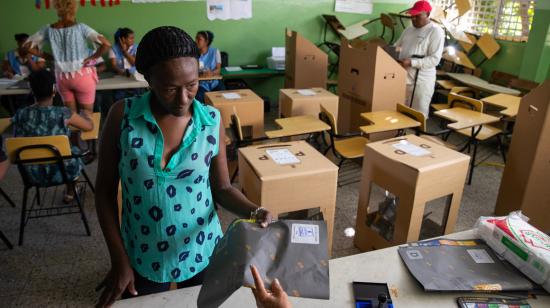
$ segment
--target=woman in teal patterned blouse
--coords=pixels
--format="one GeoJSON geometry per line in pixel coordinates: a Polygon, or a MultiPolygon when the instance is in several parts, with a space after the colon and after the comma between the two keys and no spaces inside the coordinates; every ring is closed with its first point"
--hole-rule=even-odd
{"type": "Polygon", "coordinates": [[[263,227],[272,220],[270,213],[256,206],[230,184],[224,142],[224,130],[219,113],[215,108],[203,104],[194,99],[198,88],[198,48],[190,36],[181,29],[173,27],[159,27],[148,32],[143,38],[137,50],[136,68],[149,81],[150,91],[142,96],[117,102],[110,111],[101,140],[96,189],[96,206],[99,219],[111,257],[111,269],[105,280],[105,288],[97,306],[109,306],[120,296],[127,297],[148,294],[168,290],[170,281],[177,283],[179,288],[200,284],[211,254],[216,244],[223,235],[213,201],[244,218],[254,213],[263,227]],[[117,220],[117,188],[120,179],[122,190],[122,220],[117,220]]]}

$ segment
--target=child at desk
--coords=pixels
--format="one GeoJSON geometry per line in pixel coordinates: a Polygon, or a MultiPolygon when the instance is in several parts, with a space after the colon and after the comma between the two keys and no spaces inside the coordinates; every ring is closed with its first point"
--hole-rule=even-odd
{"type": "MultiPolygon", "coordinates": [[[[196,35],[196,43],[200,51],[199,66],[200,77],[206,77],[219,76],[221,73],[221,55],[218,49],[211,46],[215,35],[209,31],[199,31],[196,35]]],[[[197,100],[204,102],[204,93],[212,91],[218,91],[224,89],[223,85],[220,80],[202,80],[199,84],[199,90],[196,97],[197,100]]]]}
{"type": "Polygon", "coordinates": [[[11,79],[15,77],[26,78],[33,71],[35,71],[45,67],[45,59],[41,58],[30,53],[22,47],[26,40],[28,39],[29,35],[25,33],[15,34],[14,37],[17,43],[17,48],[8,52],[7,53],[4,59],[2,68],[4,77],[11,79]]]}
{"type": "MultiPolygon", "coordinates": [[[[70,136],[69,124],[84,131],[89,131],[93,129],[93,124],[91,120],[80,116],[79,114],[73,112],[67,107],[53,106],[53,99],[56,93],[55,88],[55,76],[49,71],[45,69],[31,73],[29,77],[30,85],[32,93],[35,99],[35,104],[25,108],[18,110],[12,120],[14,127],[14,137],[22,137],[64,135],[70,136]]],[[[32,182],[47,184],[59,184],[64,183],[59,168],[54,164],[28,165],[32,182]]],[[[65,161],[65,171],[70,179],[76,179],[80,174],[83,164],[79,158],[74,158],[65,161]]],[[[74,198],[74,182],[67,185],[66,193],[63,199],[64,203],[70,203],[74,198]]],[[[81,151],[76,147],[72,147],[73,154],[77,154],[81,151]]]]}
{"type": "MultiPolygon", "coordinates": [[[[111,63],[112,70],[118,75],[125,76],[129,76],[136,73],[135,60],[138,45],[135,42],[135,36],[133,30],[126,28],[119,28],[115,33],[114,38],[115,42],[109,52],[109,56],[111,63]]],[[[127,97],[131,97],[139,95],[143,93],[143,89],[123,89],[113,91],[113,101],[117,101],[127,97]]]]}

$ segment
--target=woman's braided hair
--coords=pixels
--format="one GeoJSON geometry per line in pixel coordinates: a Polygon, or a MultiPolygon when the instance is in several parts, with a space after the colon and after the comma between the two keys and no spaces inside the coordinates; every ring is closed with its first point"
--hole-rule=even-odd
{"type": "Polygon", "coordinates": [[[151,30],[147,32],[140,42],[137,49],[135,65],[138,72],[147,76],[150,70],[155,64],[171,59],[182,57],[192,57],[198,59],[200,55],[199,50],[195,42],[186,32],[179,28],[171,26],[163,26],[151,30]]]}

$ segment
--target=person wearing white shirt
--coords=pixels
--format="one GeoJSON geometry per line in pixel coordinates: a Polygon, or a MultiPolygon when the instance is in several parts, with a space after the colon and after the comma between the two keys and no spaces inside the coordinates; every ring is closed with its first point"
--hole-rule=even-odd
{"type": "Polygon", "coordinates": [[[434,91],[436,79],[436,67],[439,63],[441,59],[443,51],[445,39],[443,29],[431,21],[429,17],[432,8],[428,1],[417,1],[412,8],[408,11],[411,16],[412,25],[405,29],[396,44],[401,64],[407,71],[407,91],[406,100],[403,104],[409,105],[412,98],[412,108],[421,112],[428,118],[430,104],[434,91]]]}

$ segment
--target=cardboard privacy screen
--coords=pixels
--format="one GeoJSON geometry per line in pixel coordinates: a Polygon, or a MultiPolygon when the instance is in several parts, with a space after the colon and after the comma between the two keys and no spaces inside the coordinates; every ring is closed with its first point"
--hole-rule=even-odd
{"type": "Polygon", "coordinates": [[[262,228],[252,221],[244,220],[236,220],[231,225],[222,240],[218,243],[210,260],[197,303],[198,307],[218,307],[238,289],[242,286],[253,287],[254,282],[249,268],[250,264],[256,266],[264,281],[266,288],[270,288],[273,279],[277,278],[289,296],[323,299],[329,299],[329,274],[327,246],[327,233],[325,221],[293,220],[282,220],[272,223],[266,228],[262,228]]]}

